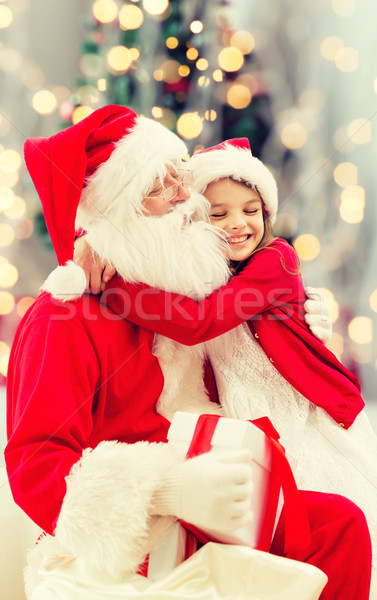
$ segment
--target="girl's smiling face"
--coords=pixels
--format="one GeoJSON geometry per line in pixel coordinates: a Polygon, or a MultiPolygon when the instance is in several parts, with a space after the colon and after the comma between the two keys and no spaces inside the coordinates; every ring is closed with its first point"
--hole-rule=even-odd
{"type": "Polygon", "coordinates": [[[210,219],[211,224],[223,229],[226,234],[228,243],[227,250],[227,257],[234,261],[242,261],[249,257],[261,242],[264,232],[263,205],[259,193],[246,185],[225,177],[208,185],[204,194],[211,204],[210,219]]]}

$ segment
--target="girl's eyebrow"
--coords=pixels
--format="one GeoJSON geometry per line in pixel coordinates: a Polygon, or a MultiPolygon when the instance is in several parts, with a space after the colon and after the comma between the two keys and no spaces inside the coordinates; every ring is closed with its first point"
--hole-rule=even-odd
{"type": "Polygon", "coordinates": [[[216,208],[224,206],[227,206],[223,203],[218,203],[216,204],[211,204],[211,208],[216,208]]]}

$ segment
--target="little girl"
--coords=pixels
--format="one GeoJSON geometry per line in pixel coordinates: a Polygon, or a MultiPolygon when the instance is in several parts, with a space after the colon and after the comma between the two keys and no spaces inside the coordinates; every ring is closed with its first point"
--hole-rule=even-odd
{"type": "MultiPolygon", "coordinates": [[[[280,434],[282,443],[294,460],[295,477],[299,488],[346,495],[363,509],[368,520],[374,552],[377,553],[377,438],[365,414],[358,381],[310,331],[303,319],[304,291],[295,250],[285,240],[273,238],[271,230],[277,209],[276,183],[267,168],[257,159],[252,156],[246,140],[230,140],[191,158],[189,162],[194,189],[206,196],[210,203],[210,222],[225,232],[227,254],[235,274],[227,285],[199,302],[185,296],[155,290],[144,284],[128,284],[117,279],[117,286],[122,285],[125,292],[121,299],[116,293],[105,293],[103,299],[114,311],[122,312],[126,301],[127,319],[186,345],[194,345],[203,342],[214,371],[220,402],[227,416],[248,419],[268,416],[280,434]]],[[[377,598],[376,582],[372,579],[371,598],[377,598]]],[[[106,290],[115,292],[110,282],[106,290]]],[[[373,571],[377,567],[374,553],[373,571]]]]}

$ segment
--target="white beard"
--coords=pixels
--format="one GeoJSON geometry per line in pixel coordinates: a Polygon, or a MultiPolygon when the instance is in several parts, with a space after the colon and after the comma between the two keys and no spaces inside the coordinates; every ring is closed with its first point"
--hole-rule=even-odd
{"type": "MultiPolygon", "coordinates": [[[[125,232],[118,230],[110,223],[104,220],[99,226],[88,232],[87,240],[95,252],[103,259],[111,263],[123,279],[128,282],[141,282],[162,290],[184,294],[198,300],[203,298],[228,281],[230,273],[224,253],[222,240],[218,233],[205,220],[207,213],[207,204],[203,196],[193,193],[190,200],[177,206],[171,213],[159,218],[140,216],[130,222],[125,232]]],[[[164,387],[156,409],[169,420],[177,409],[191,412],[220,412],[220,407],[209,400],[203,381],[205,350],[203,344],[188,347],[159,335],[155,335],[154,349],[164,376],[164,387]]]]}

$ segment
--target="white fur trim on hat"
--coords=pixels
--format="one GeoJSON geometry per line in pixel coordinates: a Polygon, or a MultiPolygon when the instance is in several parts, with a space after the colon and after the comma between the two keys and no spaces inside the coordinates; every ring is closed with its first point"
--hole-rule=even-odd
{"type": "Polygon", "coordinates": [[[204,193],[208,185],[213,182],[222,178],[231,178],[237,181],[245,182],[256,187],[261,196],[267,212],[271,218],[272,223],[275,221],[278,204],[278,194],[276,181],[267,167],[258,159],[252,156],[250,150],[243,148],[237,148],[227,143],[224,148],[216,150],[198,153],[191,158],[188,164],[188,168],[192,177],[192,187],[200,193],[204,193]]]}
{"type": "Polygon", "coordinates": [[[134,128],[116,143],[116,147],[108,159],[95,172],[88,180],[83,190],[76,218],[76,229],[82,228],[87,231],[92,224],[101,219],[105,218],[123,229],[127,220],[134,219],[136,215],[142,213],[142,202],[144,197],[152,187],[156,178],[163,178],[166,173],[167,166],[181,161],[182,157],[187,153],[187,148],[184,142],[175,134],[162,125],[148,118],[142,117],[137,117],[134,128]]]}
{"type": "Polygon", "coordinates": [[[84,270],[72,261],[67,261],[66,265],[62,266],[59,266],[51,272],[39,290],[51,293],[53,297],[58,299],[64,302],[74,300],[83,295],[87,286],[86,276],[84,270]]]}

